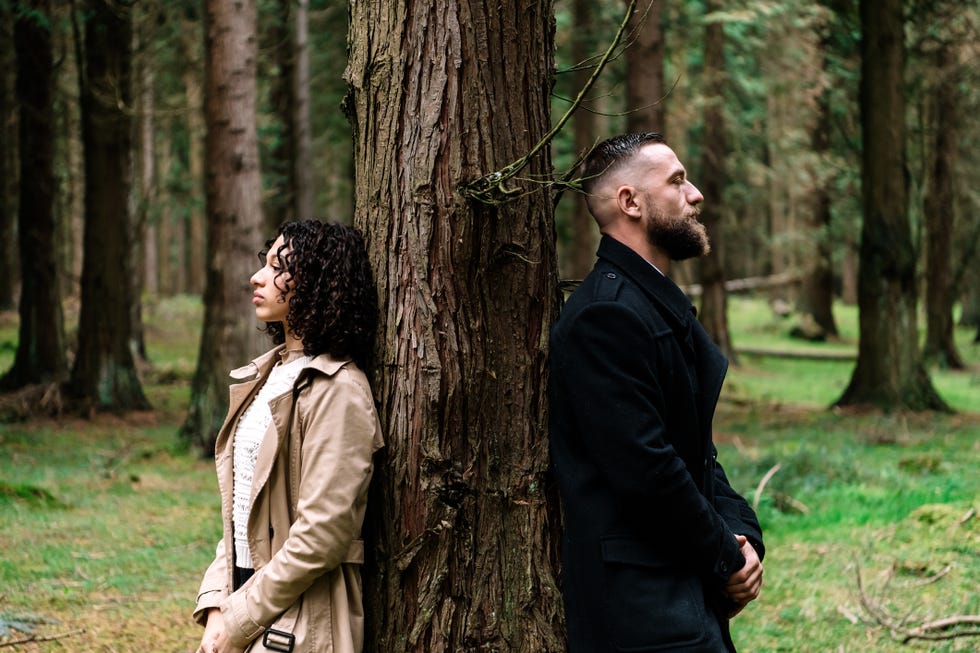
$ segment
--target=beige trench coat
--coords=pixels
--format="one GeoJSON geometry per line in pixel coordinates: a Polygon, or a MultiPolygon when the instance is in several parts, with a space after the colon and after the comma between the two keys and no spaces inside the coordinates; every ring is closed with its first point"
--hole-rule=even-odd
{"type": "Polygon", "coordinates": [[[237,591],[232,592],[233,558],[232,496],[233,488],[233,435],[239,418],[264,382],[282,350],[280,346],[230,374],[243,382],[230,386],[230,410],[216,442],[216,466],[221,499],[224,534],[202,582],[193,618],[204,625],[209,608],[219,607],[231,642],[252,652],[275,650],[266,647],[263,640],[289,641],[285,633],[294,637],[292,653],[357,653],[363,649],[363,617],[360,570],[364,543],[359,539],[373,467],[372,456],[384,444],[370,388],[363,372],[352,361],[337,361],[324,354],[313,359],[299,375],[292,390],[270,401],[273,420],[257,454],[248,527],[249,544],[256,574],[237,591]]]}

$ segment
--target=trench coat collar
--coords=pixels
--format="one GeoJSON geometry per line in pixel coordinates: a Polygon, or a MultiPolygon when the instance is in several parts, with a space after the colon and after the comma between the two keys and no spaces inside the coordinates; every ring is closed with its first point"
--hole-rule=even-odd
{"type": "Polygon", "coordinates": [[[646,294],[666,312],[676,335],[694,355],[694,362],[702,387],[700,399],[701,413],[709,424],[714,412],[728,368],[728,360],[713,342],[696,317],[696,310],[685,293],[671,280],[629,247],[609,236],[603,234],[598,251],[598,257],[614,264],[643,289],[646,294]]]}
{"type": "MultiPolygon", "coordinates": [[[[254,359],[246,365],[233,370],[228,374],[237,381],[260,380],[272,368],[280,356],[281,352],[285,349],[285,345],[280,345],[254,359]]],[[[334,374],[345,365],[351,362],[349,358],[336,359],[326,353],[315,356],[303,369],[314,369],[330,376],[334,374]]]]}
{"type": "Polygon", "coordinates": [[[666,309],[675,323],[687,328],[695,315],[696,311],[687,295],[669,278],[629,247],[610,236],[602,235],[597,254],[599,258],[607,260],[617,266],[645,291],[656,303],[666,309]]]}
{"type": "MultiPolygon", "coordinates": [[[[229,385],[229,409],[228,414],[218,436],[218,444],[230,435],[231,426],[236,423],[241,413],[248,404],[250,396],[257,391],[280,357],[281,352],[285,349],[285,345],[279,345],[244,365],[231,371],[228,375],[236,382],[229,385]]],[[[309,370],[315,370],[328,376],[332,376],[344,366],[349,363],[351,359],[336,359],[327,354],[319,354],[306,364],[294,383],[294,386],[299,383],[301,378],[309,374],[309,370]]],[[[277,424],[277,430],[282,425],[277,424]]]]}

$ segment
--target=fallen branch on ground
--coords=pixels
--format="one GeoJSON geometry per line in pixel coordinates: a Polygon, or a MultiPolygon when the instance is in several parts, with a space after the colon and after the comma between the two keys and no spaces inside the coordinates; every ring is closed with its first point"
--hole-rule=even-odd
{"type": "Polygon", "coordinates": [[[84,633],[84,629],[79,629],[61,634],[48,636],[30,635],[24,638],[16,640],[12,640],[7,642],[0,642],[0,648],[17,646],[25,644],[47,642],[64,639],[84,633]]]}
{"type": "Polygon", "coordinates": [[[887,613],[884,607],[874,602],[865,592],[861,575],[860,565],[855,561],[857,585],[861,604],[876,623],[889,629],[893,636],[906,643],[914,639],[928,640],[933,641],[953,639],[963,637],[980,637],[980,628],[970,628],[963,630],[951,630],[963,626],[980,626],[980,615],[961,615],[948,617],[923,623],[914,627],[909,627],[903,624],[909,619],[898,620],[887,613]],[[952,632],[937,632],[936,631],[951,631],[952,632]]]}

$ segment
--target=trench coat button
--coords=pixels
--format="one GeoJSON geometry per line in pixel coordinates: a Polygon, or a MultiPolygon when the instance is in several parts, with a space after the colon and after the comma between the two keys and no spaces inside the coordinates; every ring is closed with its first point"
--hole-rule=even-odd
{"type": "Polygon", "coordinates": [[[617,275],[613,272],[608,272],[605,276],[609,279],[616,279],[617,275]]]}
{"type": "Polygon", "coordinates": [[[722,573],[727,573],[728,571],[728,566],[727,562],[723,561],[719,563],[719,568],[722,573]]]}

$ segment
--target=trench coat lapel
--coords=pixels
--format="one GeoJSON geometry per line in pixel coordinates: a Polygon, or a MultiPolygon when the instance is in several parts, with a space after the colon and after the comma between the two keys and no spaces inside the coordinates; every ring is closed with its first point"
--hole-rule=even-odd
{"type": "Polygon", "coordinates": [[[696,312],[687,295],[670,279],[661,273],[633,250],[608,236],[603,236],[598,251],[599,258],[605,258],[619,267],[643,289],[653,302],[657,304],[680,342],[694,361],[700,388],[700,416],[704,423],[710,425],[728,367],[728,360],[711,340],[696,316],[696,312]]]}

